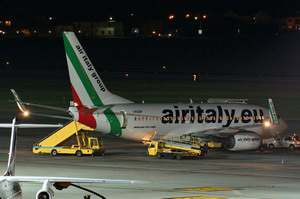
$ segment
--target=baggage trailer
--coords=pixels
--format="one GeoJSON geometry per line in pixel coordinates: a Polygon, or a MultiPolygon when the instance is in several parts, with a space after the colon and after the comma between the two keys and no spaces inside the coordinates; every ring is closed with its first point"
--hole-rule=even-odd
{"type": "Polygon", "coordinates": [[[72,121],[63,127],[54,132],[43,139],[37,143],[33,147],[33,153],[46,153],[55,156],[59,154],[71,154],[79,156],[86,155],[104,155],[105,150],[102,139],[100,139],[100,144],[97,138],[88,136],[88,132],[95,130],[75,121],[72,121]]]}
{"type": "Polygon", "coordinates": [[[168,136],[164,136],[160,139],[155,141],[150,141],[146,143],[150,146],[148,146],[148,155],[153,156],[155,156],[160,159],[164,157],[166,157],[175,158],[179,160],[184,157],[187,158],[197,158],[201,156],[204,156],[208,151],[208,147],[207,143],[203,142],[201,138],[189,136],[169,135],[168,136]]]}

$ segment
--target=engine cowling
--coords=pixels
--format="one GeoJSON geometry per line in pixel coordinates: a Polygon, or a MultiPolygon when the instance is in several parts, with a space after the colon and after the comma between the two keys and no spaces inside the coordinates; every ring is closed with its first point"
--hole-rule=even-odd
{"type": "Polygon", "coordinates": [[[258,149],[261,144],[261,141],[260,136],[255,133],[239,133],[225,139],[225,142],[223,143],[225,148],[232,151],[255,150],[258,149]]]}
{"type": "Polygon", "coordinates": [[[44,189],[42,189],[38,191],[36,195],[36,199],[52,199],[54,195],[54,191],[52,189],[48,188],[44,189]]]}

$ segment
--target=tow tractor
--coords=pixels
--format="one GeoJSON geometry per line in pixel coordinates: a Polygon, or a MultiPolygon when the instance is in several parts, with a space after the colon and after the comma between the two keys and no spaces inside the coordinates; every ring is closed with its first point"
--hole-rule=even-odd
{"type": "Polygon", "coordinates": [[[33,147],[33,153],[46,153],[55,156],[59,154],[74,154],[78,156],[87,155],[94,155],[98,154],[103,155],[105,151],[102,139],[100,139],[100,145],[97,138],[88,136],[88,132],[95,130],[75,121],[72,121],[60,129],[59,129],[46,137],[37,143],[33,147]]]}
{"type": "Polygon", "coordinates": [[[208,144],[202,141],[201,138],[197,137],[188,136],[176,135],[165,135],[167,136],[163,136],[158,140],[153,140],[146,143],[150,146],[148,146],[148,155],[153,156],[155,156],[160,159],[164,157],[166,157],[175,158],[179,160],[184,157],[197,158],[201,156],[204,156],[208,151],[208,144]]]}

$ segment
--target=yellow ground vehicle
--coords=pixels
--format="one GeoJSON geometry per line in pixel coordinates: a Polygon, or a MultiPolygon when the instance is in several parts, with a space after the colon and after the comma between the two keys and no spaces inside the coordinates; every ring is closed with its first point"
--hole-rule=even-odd
{"type": "Polygon", "coordinates": [[[207,143],[203,142],[200,138],[188,136],[170,135],[167,136],[164,136],[160,139],[156,141],[151,141],[146,143],[150,146],[148,146],[148,155],[155,156],[158,158],[168,157],[173,158],[180,159],[183,157],[191,157],[196,158],[200,156],[204,156],[208,151],[208,147],[207,143]]]}
{"type": "Polygon", "coordinates": [[[88,136],[88,132],[95,130],[75,121],[73,121],[68,124],[60,129],[54,132],[42,140],[37,143],[33,146],[33,153],[47,153],[55,156],[59,154],[74,154],[78,156],[87,155],[94,155],[98,154],[103,155],[105,151],[102,139],[100,141],[100,145],[97,138],[88,136]]]}

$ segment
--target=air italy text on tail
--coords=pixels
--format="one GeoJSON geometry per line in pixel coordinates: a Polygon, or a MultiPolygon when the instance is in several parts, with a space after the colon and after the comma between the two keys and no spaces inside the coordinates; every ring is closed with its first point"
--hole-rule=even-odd
{"type": "Polygon", "coordinates": [[[94,67],[91,61],[73,32],[64,32],[63,37],[66,54],[67,63],[68,67],[71,84],[74,103],[91,108],[92,107],[115,104],[133,103],[128,100],[114,94],[109,91],[104,84],[94,67]]]}

